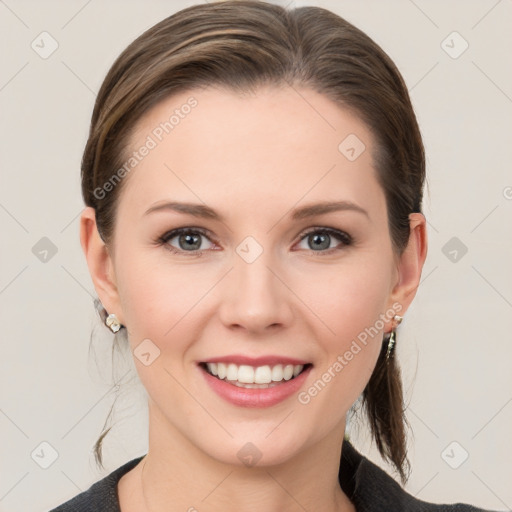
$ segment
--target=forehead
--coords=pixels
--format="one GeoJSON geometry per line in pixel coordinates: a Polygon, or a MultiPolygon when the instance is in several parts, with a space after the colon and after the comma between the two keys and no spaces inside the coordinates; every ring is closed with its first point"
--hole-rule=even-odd
{"type": "Polygon", "coordinates": [[[261,88],[253,94],[238,94],[230,90],[216,88],[194,89],[177,94],[162,101],[143,116],[135,128],[130,143],[130,152],[139,152],[137,163],[129,173],[123,195],[128,197],[134,206],[147,207],[147,202],[179,194],[182,199],[198,199],[218,205],[236,201],[253,208],[263,200],[268,204],[274,201],[294,204],[306,196],[311,200],[316,196],[336,200],[345,192],[353,199],[379,193],[372,160],[373,142],[370,131],[357,116],[340,107],[325,96],[308,89],[287,86],[261,88]]]}

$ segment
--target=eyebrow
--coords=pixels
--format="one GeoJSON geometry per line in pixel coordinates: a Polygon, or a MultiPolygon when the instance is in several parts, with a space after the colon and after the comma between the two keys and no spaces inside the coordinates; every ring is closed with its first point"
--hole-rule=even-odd
{"type": "MultiPolygon", "coordinates": [[[[292,220],[298,220],[338,211],[354,211],[363,214],[369,218],[369,214],[366,210],[354,203],[349,201],[327,201],[314,204],[308,205],[292,210],[291,215],[292,220]]],[[[200,204],[170,201],[168,202],[156,204],[148,209],[144,214],[144,216],[157,211],[163,211],[168,210],[191,215],[200,218],[205,218],[224,222],[225,220],[223,216],[208,206],[200,204]]]]}

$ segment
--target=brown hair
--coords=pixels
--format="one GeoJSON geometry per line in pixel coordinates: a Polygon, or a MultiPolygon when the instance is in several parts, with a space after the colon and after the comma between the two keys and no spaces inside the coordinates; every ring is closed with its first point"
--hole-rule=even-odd
{"type": "MultiPolygon", "coordinates": [[[[85,204],[95,209],[99,233],[107,245],[112,241],[116,208],[123,181],[104,195],[104,184],[112,180],[113,170],[120,169],[126,160],[130,136],[138,120],[152,107],[172,94],[198,87],[216,85],[240,92],[251,92],[263,85],[289,85],[307,87],[328,97],[343,108],[351,110],[366,123],[374,138],[375,145],[374,158],[378,179],[386,198],[390,236],[395,254],[402,254],[409,238],[409,213],[421,212],[422,192],[425,176],[425,157],[421,135],[404,80],[388,55],[369,37],[344,19],[325,9],[314,7],[304,7],[288,10],[279,6],[256,0],[230,0],[221,2],[196,5],[182,10],[151,27],[128,46],[111,67],[99,91],[93,112],[89,136],[82,159],[82,191],[85,204]]],[[[363,393],[363,399],[373,437],[382,456],[395,466],[403,482],[407,481],[406,429],[400,372],[394,357],[386,360],[386,343],[384,343],[373,373],[363,393]]],[[[101,465],[101,442],[108,429],[95,444],[96,456],[101,465]]]]}

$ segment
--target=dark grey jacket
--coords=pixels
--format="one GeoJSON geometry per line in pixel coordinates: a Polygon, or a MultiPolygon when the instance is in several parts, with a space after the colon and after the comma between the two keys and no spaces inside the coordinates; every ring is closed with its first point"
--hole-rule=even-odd
{"type": "MultiPolygon", "coordinates": [[[[342,489],[352,501],[358,512],[398,512],[402,511],[413,512],[491,512],[468,505],[458,503],[449,505],[430,504],[417,499],[406,493],[396,481],[376,465],[356,451],[348,440],[344,440],[339,473],[339,479],[342,489]]],[[[143,457],[139,457],[128,462],[94,484],[87,490],[49,512],[120,512],[120,508],[117,493],[117,484],[121,477],[138,464],[143,457]]]]}

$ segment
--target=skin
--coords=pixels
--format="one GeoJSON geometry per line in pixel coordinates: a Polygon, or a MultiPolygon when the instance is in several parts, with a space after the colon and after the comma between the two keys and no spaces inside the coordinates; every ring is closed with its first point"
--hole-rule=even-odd
{"type": "Polygon", "coordinates": [[[216,88],[189,91],[167,99],[145,114],[136,127],[130,144],[134,150],[142,145],[149,133],[193,95],[199,103],[126,177],[119,200],[113,244],[107,248],[97,233],[94,210],[86,207],[81,217],[81,242],[97,294],[108,313],[115,313],[128,332],[132,351],[146,338],[159,347],[160,355],[147,367],[134,357],[136,369],[149,397],[149,447],[141,483],[142,462],[119,481],[121,511],[162,510],[241,511],[356,510],[338,484],[338,466],[347,412],[360,395],[374,370],[384,334],[393,328],[389,315],[382,330],[307,404],[300,404],[295,395],[272,407],[251,409],[232,405],[216,395],[204,381],[196,362],[229,354],[290,356],[308,360],[314,365],[302,390],[309,388],[349,348],[353,340],[397,302],[403,317],[417,290],[427,250],[425,219],[422,214],[410,214],[411,234],[407,248],[400,257],[392,251],[384,192],[378,183],[372,157],[374,142],[364,122],[311,89],[286,87],[259,88],[255,95],[242,95],[216,88]],[[172,229],[186,226],[208,230],[212,237],[202,237],[201,256],[192,255],[178,236],[166,242],[183,253],[174,254],[154,241],[172,229]],[[167,210],[143,215],[152,205],[170,200],[205,204],[225,217],[222,222],[167,210]],[[367,215],[352,210],[338,211],[299,220],[291,220],[292,209],[324,201],[351,201],[365,210],[367,215]],[[304,233],[310,228],[327,228],[345,231],[355,240],[348,246],[331,236],[329,249],[317,249],[304,233]],[[352,163],[337,148],[350,133],[365,143],[366,150],[352,163]],[[252,236],[264,251],[253,263],[246,263],[235,250],[247,236],[252,236]],[[249,441],[262,453],[257,466],[245,467],[236,454],[249,441]]]}

